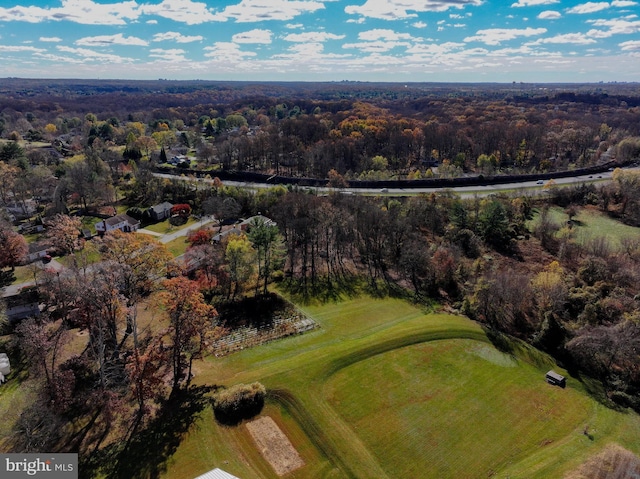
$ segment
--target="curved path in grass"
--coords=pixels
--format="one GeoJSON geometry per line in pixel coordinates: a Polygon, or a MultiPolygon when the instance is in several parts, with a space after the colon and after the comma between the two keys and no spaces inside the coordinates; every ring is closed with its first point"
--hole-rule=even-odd
{"type": "MultiPolygon", "coordinates": [[[[470,340],[486,348],[492,347],[480,326],[466,318],[443,314],[429,314],[400,300],[388,299],[357,298],[342,302],[302,308],[306,314],[318,322],[320,328],[312,332],[278,341],[222,358],[210,358],[197,371],[196,382],[206,384],[231,384],[260,381],[268,388],[270,401],[280,406],[299,426],[322,458],[332,465],[325,477],[374,478],[390,478],[392,466],[372,450],[371,437],[365,438],[344,415],[344,411],[337,411],[328,399],[327,390],[334,378],[347,368],[408,347],[436,341],[470,340]]],[[[566,393],[590,410],[580,410],[565,423],[573,426],[556,431],[553,444],[544,445],[543,451],[516,451],[496,465],[500,471],[511,470],[520,477],[547,477],[548,469],[558,466],[558,453],[569,453],[573,455],[561,461],[564,467],[571,467],[600,446],[596,441],[590,442],[580,433],[586,419],[608,439],[613,438],[632,450],[640,450],[640,424],[637,419],[623,423],[615,413],[597,404],[582,394],[582,386],[571,378],[566,393]],[[522,475],[522,467],[531,474],[522,475]]],[[[531,365],[525,374],[528,381],[547,388],[538,370],[549,366],[539,363],[537,369],[531,365]]],[[[310,477],[302,473],[291,477],[310,477]]],[[[523,389],[525,397],[530,384],[523,389]]]]}

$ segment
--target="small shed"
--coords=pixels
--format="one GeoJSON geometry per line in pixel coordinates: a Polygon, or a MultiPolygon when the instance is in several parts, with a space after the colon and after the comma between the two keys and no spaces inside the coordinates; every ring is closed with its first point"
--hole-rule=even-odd
{"type": "Polygon", "coordinates": [[[195,478],[196,479],[240,479],[236,476],[232,475],[221,469],[217,468],[195,478]]]}
{"type": "Polygon", "coordinates": [[[546,373],[545,378],[547,382],[548,383],[552,385],[558,386],[562,388],[566,387],[566,378],[552,370],[551,370],[546,373]]]}

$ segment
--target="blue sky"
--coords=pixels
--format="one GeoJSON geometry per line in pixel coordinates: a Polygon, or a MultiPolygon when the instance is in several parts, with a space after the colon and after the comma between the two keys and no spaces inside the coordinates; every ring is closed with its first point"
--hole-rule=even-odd
{"type": "Polygon", "coordinates": [[[557,82],[640,81],[640,0],[589,1],[537,0],[235,0],[2,0],[0,8],[0,73],[1,77],[246,80],[358,81],[557,82]]]}

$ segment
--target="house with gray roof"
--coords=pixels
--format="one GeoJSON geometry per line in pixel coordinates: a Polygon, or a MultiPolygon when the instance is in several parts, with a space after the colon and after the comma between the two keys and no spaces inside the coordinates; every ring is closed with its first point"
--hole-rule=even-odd
{"type": "Polygon", "coordinates": [[[95,225],[95,228],[98,234],[103,234],[111,231],[120,230],[124,232],[134,232],[138,230],[140,226],[140,221],[131,217],[131,216],[125,214],[121,214],[103,220],[95,225]]]}

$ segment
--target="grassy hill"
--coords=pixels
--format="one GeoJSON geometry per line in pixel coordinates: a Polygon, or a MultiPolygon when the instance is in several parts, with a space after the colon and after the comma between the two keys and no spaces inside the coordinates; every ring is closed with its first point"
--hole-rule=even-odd
{"type": "MultiPolygon", "coordinates": [[[[552,366],[548,358],[526,350],[527,354],[507,355],[496,350],[476,324],[463,317],[428,313],[400,300],[363,297],[303,308],[321,327],[315,331],[221,358],[211,358],[197,366],[195,381],[200,384],[232,384],[260,380],[272,393],[262,414],[271,416],[293,443],[307,465],[287,475],[292,478],[342,477],[389,478],[563,477],[614,442],[635,453],[640,452],[640,421],[637,415],[609,410],[588,396],[579,382],[570,378],[566,389],[549,386],[544,382],[544,372],[552,366]]],[[[218,466],[242,478],[278,478],[257,450],[245,426],[219,426],[210,409],[206,410],[166,465],[165,479],[189,479],[218,466]]]]}

